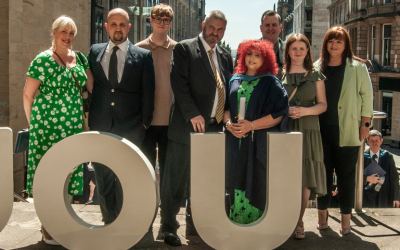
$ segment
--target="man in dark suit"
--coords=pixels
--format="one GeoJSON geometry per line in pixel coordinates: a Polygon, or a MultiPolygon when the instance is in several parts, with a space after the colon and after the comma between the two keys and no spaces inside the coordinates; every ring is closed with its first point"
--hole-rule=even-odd
{"type": "MultiPolygon", "coordinates": [[[[105,26],[110,38],[109,43],[96,44],[92,46],[88,55],[88,59],[94,79],[89,117],[89,126],[91,130],[109,132],[123,137],[140,147],[145,135],[145,130],[149,127],[152,120],[154,105],[154,96],[155,80],[153,62],[150,51],[135,46],[126,39],[130,26],[128,13],[122,9],[117,8],[110,11],[105,26]]],[[[114,221],[120,212],[122,205],[122,188],[113,171],[101,164],[94,164],[100,204],[104,223],[108,224],[114,221]]],[[[91,91],[90,85],[87,90],[91,91]]]]}
{"type": "Polygon", "coordinates": [[[376,172],[368,176],[364,175],[364,186],[365,188],[363,194],[363,207],[392,207],[399,208],[400,203],[399,190],[399,177],[394,160],[393,155],[387,151],[380,148],[383,141],[381,133],[376,130],[370,130],[367,141],[370,148],[367,148],[364,152],[364,168],[368,167],[372,161],[376,161],[382,169],[386,172],[384,176],[379,176],[376,172]],[[383,181],[382,177],[385,177],[383,181]],[[381,185],[379,190],[379,185],[381,185]]]}
{"type": "MultiPolygon", "coordinates": [[[[161,219],[164,242],[170,245],[177,246],[182,244],[176,233],[179,226],[176,216],[184,199],[185,191],[190,195],[189,189],[190,185],[189,179],[190,175],[190,132],[222,132],[223,124],[223,114],[225,99],[226,84],[233,71],[232,55],[216,44],[223,38],[227,22],[224,14],[220,11],[211,11],[206,17],[202,25],[202,32],[198,37],[180,42],[175,45],[172,56],[170,78],[174,96],[174,101],[171,111],[170,123],[168,133],[169,138],[163,183],[161,191],[161,219]]],[[[194,228],[190,217],[190,201],[187,210],[187,234],[189,228],[194,228]]]]}

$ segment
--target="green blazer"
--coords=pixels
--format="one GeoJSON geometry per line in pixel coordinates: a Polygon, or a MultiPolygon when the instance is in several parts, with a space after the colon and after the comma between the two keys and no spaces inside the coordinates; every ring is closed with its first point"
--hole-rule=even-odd
{"type": "MultiPolygon", "coordinates": [[[[339,146],[357,146],[361,145],[359,138],[359,129],[362,116],[367,117],[373,117],[373,97],[372,86],[369,74],[365,64],[353,59],[351,63],[348,58],[347,60],[342,87],[338,104],[339,130],[339,146]]],[[[314,67],[316,70],[320,70],[320,64],[319,60],[314,63],[314,67]]]]}

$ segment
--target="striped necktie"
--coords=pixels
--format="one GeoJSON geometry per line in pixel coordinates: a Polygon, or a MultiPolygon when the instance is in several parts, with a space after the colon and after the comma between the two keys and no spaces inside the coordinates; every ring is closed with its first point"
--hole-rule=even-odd
{"type": "Polygon", "coordinates": [[[216,119],[219,124],[222,121],[223,117],[225,101],[225,94],[223,85],[219,74],[213,60],[212,56],[214,51],[211,48],[208,52],[211,65],[215,79],[217,84],[218,94],[218,102],[217,106],[216,119]]]}

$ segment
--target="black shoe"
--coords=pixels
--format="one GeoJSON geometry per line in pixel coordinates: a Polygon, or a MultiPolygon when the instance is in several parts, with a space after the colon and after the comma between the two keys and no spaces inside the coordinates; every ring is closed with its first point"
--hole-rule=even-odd
{"type": "Polygon", "coordinates": [[[180,238],[178,237],[176,233],[163,232],[165,233],[163,233],[164,239],[164,243],[165,243],[172,246],[180,246],[182,245],[181,242],[180,238]]]}

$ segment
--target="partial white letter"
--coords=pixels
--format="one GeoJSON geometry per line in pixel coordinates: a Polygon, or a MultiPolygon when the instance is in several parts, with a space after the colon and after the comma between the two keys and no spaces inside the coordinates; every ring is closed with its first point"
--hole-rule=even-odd
{"type": "Polygon", "coordinates": [[[155,174],[152,166],[140,150],[132,143],[113,134],[94,132],[88,132],[69,137],[54,145],[44,156],[39,165],[35,176],[34,184],[35,207],[39,218],[50,235],[66,248],[71,249],[127,249],[133,246],[144,236],[152,222],[157,208],[155,174]],[[84,162],[90,161],[101,163],[113,170],[120,180],[123,190],[123,207],[117,219],[111,224],[104,226],[93,226],[81,220],[75,213],[69,203],[67,193],[68,183],[65,178],[69,179],[72,168],[84,162]]]}
{"type": "Polygon", "coordinates": [[[0,157],[1,161],[0,168],[0,231],[4,228],[8,221],[12,212],[13,204],[13,157],[12,148],[13,142],[12,135],[12,131],[10,128],[2,127],[0,129],[0,157]]]}
{"type": "Polygon", "coordinates": [[[267,207],[262,217],[257,221],[247,225],[238,224],[230,221],[225,212],[225,134],[211,134],[191,134],[191,202],[194,223],[199,234],[204,241],[212,247],[219,250],[250,249],[273,249],[284,243],[292,234],[298,219],[300,211],[302,180],[302,133],[267,133],[268,152],[264,152],[268,155],[267,178],[267,207]]]}

